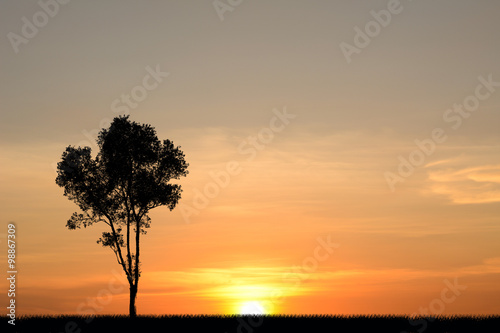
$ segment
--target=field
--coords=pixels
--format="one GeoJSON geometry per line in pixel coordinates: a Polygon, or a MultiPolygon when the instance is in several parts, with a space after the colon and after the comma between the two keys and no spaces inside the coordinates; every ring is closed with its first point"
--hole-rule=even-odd
{"type": "Polygon", "coordinates": [[[22,316],[17,319],[15,326],[9,325],[13,328],[12,332],[60,333],[103,332],[212,332],[229,333],[278,332],[383,332],[387,333],[416,332],[422,333],[445,332],[500,332],[500,316],[454,316],[422,317],[412,318],[405,316],[285,316],[281,315],[259,316],[140,316],[134,319],[118,315],[116,316],[22,316]]]}

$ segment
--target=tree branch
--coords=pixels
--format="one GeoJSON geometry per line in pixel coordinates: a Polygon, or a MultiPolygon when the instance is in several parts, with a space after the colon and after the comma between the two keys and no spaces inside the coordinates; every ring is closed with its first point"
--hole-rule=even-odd
{"type": "Polygon", "coordinates": [[[128,273],[126,268],[124,264],[123,257],[121,251],[120,244],[119,246],[117,234],[115,229],[113,221],[109,215],[105,213],[106,219],[107,217],[110,222],[110,226],[112,230],[113,236],[113,240],[114,238],[116,248],[119,255],[120,260],[119,262],[125,272],[128,278],[128,273]]]}
{"type": "Polygon", "coordinates": [[[122,194],[124,198],[125,208],[127,212],[127,219],[126,223],[127,227],[127,252],[128,268],[130,279],[132,276],[132,261],[130,245],[130,222],[131,224],[130,208],[128,204],[129,198],[129,196],[125,193],[123,184],[122,187],[122,194]]]}

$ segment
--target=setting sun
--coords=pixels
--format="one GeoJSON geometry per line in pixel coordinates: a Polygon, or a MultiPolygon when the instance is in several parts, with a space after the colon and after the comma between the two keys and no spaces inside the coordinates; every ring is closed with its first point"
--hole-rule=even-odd
{"type": "Polygon", "coordinates": [[[242,304],[239,313],[243,315],[261,315],[266,314],[265,310],[261,303],[257,301],[249,301],[242,304]]]}

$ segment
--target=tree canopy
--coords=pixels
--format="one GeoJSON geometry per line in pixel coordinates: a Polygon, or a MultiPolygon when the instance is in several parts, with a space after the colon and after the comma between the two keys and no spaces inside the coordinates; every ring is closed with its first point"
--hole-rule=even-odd
{"type": "Polygon", "coordinates": [[[140,235],[146,233],[146,229],[150,227],[151,220],[148,215],[149,211],[155,207],[166,206],[172,211],[181,197],[182,187],[169,181],[188,175],[184,153],[169,140],[160,141],[154,128],[150,125],[130,121],[128,116],[115,117],[108,129],[101,130],[97,140],[99,151],[94,159],[90,147],[78,147],[68,146],[62,155],[62,160],[58,163],[57,170],[56,184],[64,188],[64,195],[76,203],[82,212],[75,212],[67,222],[67,227],[72,230],[102,222],[109,226],[109,231],[104,232],[97,242],[112,249],[130,284],[130,315],[135,316],[135,301],[140,273],[139,249],[140,235]]]}

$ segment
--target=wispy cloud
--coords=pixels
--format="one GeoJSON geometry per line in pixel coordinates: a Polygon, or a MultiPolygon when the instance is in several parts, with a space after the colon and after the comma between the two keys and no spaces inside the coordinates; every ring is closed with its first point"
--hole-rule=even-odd
{"type": "Polygon", "coordinates": [[[286,274],[293,271],[292,267],[281,266],[277,267],[246,267],[224,268],[195,268],[184,271],[159,271],[149,273],[144,282],[145,288],[144,292],[164,295],[179,294],[189,294],[201,298],[228,299],[263,299],[270,298],[276,291],[280,291],[284,296],[294,296],[323,293],[331,288],[342,285],[354,288],[364,285],[380,286],[407,281],[460,277],[494,274],[500,274],[500,257],[484,258],[481,263],[449,269],[402,269],[398,268],[376,269],[365,269],[361,268],[349,269],[337,269],[330,267],[308,274],[303,273],[302,280],[298,287],[292,279],[283,279],[286,274]],[[154,290],[147,288],[148,284],[154,286],[154,290]]]}
{"type": "Polygon", "coordinates": [[[480,204],[485,203],[500,202],[500,165],[479,165],[468,167],[458,165],[443,161],[442,163],[431,166],[428,175],[431,182],[430,188],[433,193],[447,196],[454,204],[480,204]]]}

